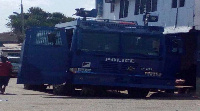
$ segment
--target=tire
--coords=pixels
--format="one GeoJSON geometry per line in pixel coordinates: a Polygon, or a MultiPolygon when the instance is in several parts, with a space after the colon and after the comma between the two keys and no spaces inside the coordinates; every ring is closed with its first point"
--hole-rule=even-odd
{"type": "Polygon", "coordinates": [[[173,89],[169,90],[165,90],[166,93],[174,94],[175,90],[173,89]]]}
{"type": "Polygon", "coordinates": [[[24,89],[31,90],[37,90],[42,91],[46,90],[47,86],[43,85],[34,85],[24,84],[24,89]]]}
{"type": "Polygon", "coordinates": [[[142,98],[146,97],[149,92],[149,89],[135,88],[130,89],[128,90],[128,94],[130,97],[137,98],[142,98]]]}
{"type": "Polygon", "coordinates": [[[81,96],[106,96],[107,92],[106,89],[105,89],[101,87],[83,87],[80,93],[81,96]]]}
{"type": "Polygon", "coordinates": [[[47,87],[46,85],[35,85],[34,88],[34,90],[43,91],[45,91],[47,87]]]}
{"type": "Polygon", "coordinates": [[[74,91],[74,87],[70,84],[67,84],[63,85],[53,85],[53,94],[56,95],[72,95],[74,91]]]}
{"type": "Polygon", "coordinates": [[[24,89],[31,90],[34,88],[34,85],[24,84],[24,89]]]}

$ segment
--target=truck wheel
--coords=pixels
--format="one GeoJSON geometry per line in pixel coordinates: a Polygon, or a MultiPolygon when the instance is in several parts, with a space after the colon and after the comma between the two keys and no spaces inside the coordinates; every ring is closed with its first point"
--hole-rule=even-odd
{"type": "Polygon", "coordinates": [[[81,96],[106,96],[107,92],[105,91],[107,90],[101,87],[83,87],[80,93],[81,96]]]}
{"type": "Polygon", "coordinates": [[[24,89],[30,90],[34,88],[34,86],[33,85],[25,84],[24,85],[24,89]]]}
{"type": "Polygon", "coordinates": [[[24,84],[24,89],[31,90],[35,90],[44,91],[47,87],[48,86],[42,85],[34,85],[24,84]]]}
{"type": "Polygon", "coordinates": [[[47,87],[46,85],[34,85],[34,90],[43,91],[45,91],[47,87]]]}
{"type": "Polygon", "coordinates": [[[166,93],[174,94],[175,90],[173,89],[169,90],[165,90],[166,93]]]}
{"type": "Polygon", "coordinates": [[[80,93],[81,96],[94,96],[95,94],[95,90],[93,88],[87,87],[83,87],[80,93]]]}
{"type": "Polygon", "coordinates": [[[67,84],[63,85],[53,85],[53,94],[56,95],[72,95],[74,91],[74,87],[70,84],[67,84]]]}
{"type": "Polygon", "coordinates": [[[130,97],[139,98],[146,97],[149,92],[149,89],[135,88],[131,89],[128,90],[128,94],[130,97]]]}

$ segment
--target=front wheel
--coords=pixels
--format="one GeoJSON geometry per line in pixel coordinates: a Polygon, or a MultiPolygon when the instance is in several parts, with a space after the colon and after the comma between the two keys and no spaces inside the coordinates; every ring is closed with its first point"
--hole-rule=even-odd
{"type": "Polygon", "coordinates": [[[136,88],[132,88],[128,90],[128,94],[130,97],[139,98],[146,97],[149,92],[149,89],[136,88]]]}
{"type": "Polygon", "coordinates": [[[63,84],[65,85],[61,84],[63,85],[53,85],[53,94],[56,95],[72,95],[75,89],[73,86],[74,85],[68,84],[63,84]]]}

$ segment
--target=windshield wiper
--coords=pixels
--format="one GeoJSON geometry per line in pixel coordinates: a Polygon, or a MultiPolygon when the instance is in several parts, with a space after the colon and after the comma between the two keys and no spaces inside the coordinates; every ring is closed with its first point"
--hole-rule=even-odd
{"type": "Polygon", "coordinates": [[[152,57],[152,56],[144,54],[138,53],[128,53],[131,54],[135,57],[142,58],[140,57],[144,58],[147,58],[152,57]]]}
{"type": "Polygon", "coordinates": [[[96,51],[92,51],[91,50],[92,54],[99,56],[111,55],[116,54],[112,52],[102,51],[98,51],[94,50],[96,51]]]}

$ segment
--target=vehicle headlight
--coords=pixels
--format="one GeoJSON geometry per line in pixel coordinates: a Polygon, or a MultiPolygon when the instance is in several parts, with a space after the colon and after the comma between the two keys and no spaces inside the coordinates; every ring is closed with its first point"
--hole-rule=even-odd
{"type": "Polygon", "coordinates": [[[162,73],[158,72],[145,72],[145,75],[152,77],[161,77],[162,75],[162,73]]]}
{"type": "Polygon", "coordinates": [[[73,73],[90,73],[91,71],[91,69],[85,68],[70,68],[69,71],[73,73]]]}

